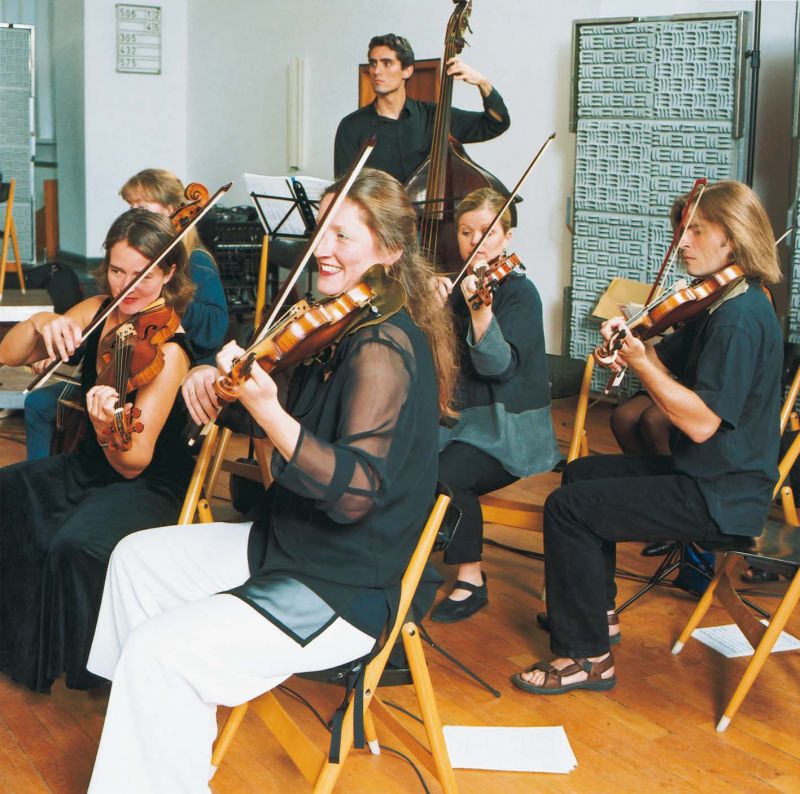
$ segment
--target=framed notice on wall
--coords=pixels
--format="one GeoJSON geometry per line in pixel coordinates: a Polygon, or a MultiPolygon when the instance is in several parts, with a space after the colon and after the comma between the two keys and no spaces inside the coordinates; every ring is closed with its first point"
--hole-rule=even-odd
{"type": "Polygon", "coordinates": [[[161,74],[161,7],[129,4],[116,4],[117,30],[116,38],[117,48],[117,73],[161,74]]]}

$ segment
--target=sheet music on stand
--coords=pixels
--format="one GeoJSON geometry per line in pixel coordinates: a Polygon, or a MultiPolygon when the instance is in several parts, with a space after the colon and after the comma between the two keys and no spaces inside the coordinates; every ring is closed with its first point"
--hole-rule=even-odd
{"type": "Polygon", "coordinates": [[[333,182],[310,176],[267,176],[245,173],[244,177],[247,189],[254,203],[265,231],[271,237],[308,238],[315,227],[315,213],[325,189],[333,182]]]}

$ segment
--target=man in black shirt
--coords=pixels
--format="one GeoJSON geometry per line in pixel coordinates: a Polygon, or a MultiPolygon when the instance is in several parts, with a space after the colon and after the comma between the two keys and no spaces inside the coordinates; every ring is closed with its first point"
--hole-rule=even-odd
{"type": "MultiPolygon", "coordinates": [[[[777,479],[782,339],[776,315],[760,284],[779,281],[780,271],[770,222],[753,191],[738,182],[722,182],[706,188],[679,247],[689,276],[706,278],[735,264],[745,275],[714,304],[650,349],[629,332],[624,336],[618,358],[637,375],[652,399],[672,424],[671,455],[593,455],[575,461],[564,470],[563,485],[548,497],[544,513],[544,539],[548,613],[539,615],[539,624],[551,632],[551,649],[557,658],[512,677],[515,686],[533,694],[559,694],[577,688],[606,691],[616,683],[609,643],[619,641],[618,620],[614,611],[616,542],[638,540],[713,540],[729,535],[760,535],[777,479]]],[[[620,316],[600,329],[607,341],[626,324],[620,316]]],[[[684,197],[673,206],[673,220],[676,224],[686,204],[684,197]]]]}
{"type": "MultiPolygon", "coordinates": [[[[407,40],[393,34],[372,37],[368,49],[369,75],[376,98],[372,103],[349,114],[339,123],[334,144],[334,170],[337,177],[342,175],[353,161],[363,141],[374,135],[377,139],[377,145],[367,164],[371,167],[386,171],[403,183],[430,153],[436,104],[406,98],[405,82],[414,71],[414,53],[407,40]]],[[[510,117],[501,96],[486,77],[456,57],[446,63],[447,72],[456,79],[478,87],[483,98],[484,112],[474,112],[452,108],[450,133],[462,143],[480,142],[497,137],[510,127],[510,117]]]]}

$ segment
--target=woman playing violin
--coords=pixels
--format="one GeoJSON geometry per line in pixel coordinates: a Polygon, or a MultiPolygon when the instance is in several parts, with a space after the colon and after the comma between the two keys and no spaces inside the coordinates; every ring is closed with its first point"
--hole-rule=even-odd
{"type": "MultiPolygon", "coordinates": [[[[183,244],[188,260],[188,274],[195,287],[194,293],[181,318],[181,323],[190,342],[198,363],[213,363],[214,356],[221,346],[228,326],[228,316],[225,295],[218,270],[211,254],[203,245],[196,230],[192,229],[184,237],[183,244]]],[[[127,180],[120,190],[120,195],[131,208],[141,208],[169,217],[185,203],[184,186],[176,175],[168,170],[149,168],[139,172],[127,180]]],[[[58,399],[63,391],[63,385],[56,384],[31,391],[26,397],[24,414],[25,418],[26,445],[29,461],[50,455],[56,419],[58,399]]]]}
{"type": "MultiPolygon", "coordinates": [[[[179,246],[167,262],[150,271],[79,349],[82,332],[108,304],[110,297],[96,296],[79,303],[62,316],[42,311],[11,329],[0,344],[0,362],[14,366],[47,358],[74,361],[76,352],[84,358],[82,385],[89,427],[78,451],[0,468],[0,670],[33,690],[48,692],[53,681],[65,671],[67,687],[87,688],[99,682],[84,669],[100,600],[107,561],[116,542],[126,534],[176,519],[193,464],[180,439],[186,419],[175,403],[180,383],[189,368],[188,344],[181,328],[152,355],[164,365],[132,393],[119,394],[107,374],[116,362],[108,350],[116,328],[138,316],[160,298],[177,311],[184,308],[192,293],[183,249],[179,246]],[[142,431],[132,433],[129,449],[120,449],[111,430],[117,407],[142,431]]],[[[96,275],[105,294],[115,298],[175,236],[170,220],[143,210],[129,210],[112,224],[105,241],[105,258],[96,275]]]]}
{"type": "MultiPolygon", "coordinates": [[[[648,540],[713,540],[725,535],[755,536],[761,532],[777,476],[782,338],[776,315],[758,282],[775,283],[781,276],[768,217],[755,194],[742,183],[723,182],[707,187],[681,241],[680,253],[690,277],[708,277],[735,262],[747,278],[653,348],[646,347],[632,332],[625,335],[612,369],[625,365],[635,372],[655,404],[673,424],[670,455],[594,455],[574,461],[564,470],[563,485],[547,498],[544,515],[545,570],[547,583],[547,626],[551,633],[551,649],[557,658],[512,677],[515,686],[534,694],[555,694],[578,688],[606,690],[616,682],[609,632],[615,632],[615,550],[617,541],[648,540]]],[[[602,325],[602,336],[609,341],[625,324],[620,316],[602,325]]],[[[672,208],[673,225],[678,223],[688,198],[680,197],[672,208]]]]}
{"type": "MultiPolygon", "coordinates": [[[[471,298],[479,288],[479,267],[500,258],[511,239],[510,216],[508,210],[478,250],[473,268],[455,288],[446,277],[439,280],[440,299],[450,295],[455,317],[460,356],[460,380],[457,404],[460,415],[455,427],[440,430],[439,480],[451,487],[455,503],[463,511],[459,529],[445,552],[445,562],[458,565],[457,579],[453,592],[434,609],[431,620],[449,623],[468,618],[488,603],[486,578],[481,569],[483,524],[479,496],[507,485],[522,477],[551,469],[560,458],[551,423],[549,386],[540,297],[534,283],[515,270],[503,279],[491,299],[479,303],[471,298]]],[[[503,196],[485,187],[466,196],[457,209],[458,244],[462,256],[466,261],[505,201],[503,196]]]]}
{"type": "MultiPolygon", "coordinates": [[[[167,527],[129,537],[114,552],[88,667],[114,683],[90,790],[124,792],[198,791],[206,790],[217,703],[238,704],[274,687],[295,672],[329,668],[369,654],[386,621],[402,575],[432,502],[436,480],[436,433],[440,409],[448,406],[453,376],[454,349],[448,316],[440,310],[431,287],[432,269],[419,254],[414,213],[399,183],[384,172],[362,170],[317,247],[317,292],[333,297],[356,286],[372,266],[380,264],[408,295],[398,312],[352,329],[331,351],[294,370],[285,407],[279,402],[274,378],[257,365],[239,390],[239,400],[275,445],[271,466],[274,482],[264,494],[255,521],[167,527]]],[[[198,423],[212,419],[218,406],[205,368],[187,378],[188,406],[198,423]]],[[[218,373],[228,373],[241,349],[230,343],[218,354],[218,373]]],[[[333,200],[330,190],[320,205],[323,213],[333,200]]]]}

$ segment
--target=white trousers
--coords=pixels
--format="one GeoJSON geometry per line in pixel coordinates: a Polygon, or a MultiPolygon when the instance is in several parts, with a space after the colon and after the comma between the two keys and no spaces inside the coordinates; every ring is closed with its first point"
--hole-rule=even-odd
{"type": "Polygon", "coordinates": [[[108,568],[102,605],[88,664],[89,670],[114,681],[89,791],[93,794],[170,794],[208,792],[211,750],[216,734],[216,704],[238,705],[277,686],[293,673],[327,669],[368,654],[375,640],[340,618],[304,648],[237,597],[219,593],[248,579],[247,546],[250,522],[237,524],[211,523],[150,529],[127,536],[115,549],[108,568]]]}

